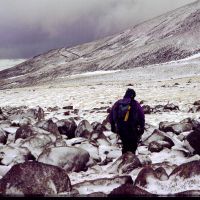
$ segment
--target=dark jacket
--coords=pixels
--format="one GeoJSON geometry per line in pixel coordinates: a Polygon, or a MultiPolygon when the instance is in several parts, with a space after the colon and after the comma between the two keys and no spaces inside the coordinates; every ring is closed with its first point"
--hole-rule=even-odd
{"type": "Polygon", "coordinates": [[[117,101],[113,106],[110,113],[109,120],[110,118],[111,127],[111,131],[116,132],[119,134],[118,132],[127,132],[131,131],[133,132],[137,130],[138,130],[138,134],[141,136],[144,132],[145,122],[145,118],[144,114],[143,109],[140,105],[136,100],[132,100],[132,102],[130,97],[125,96],[124,98],[117,101]],[[128,123],[124,124],[123,123],[119,124],[116,124],[116,120],[115,111],[118,107],[121,102],[124,102],[131,103],[131,108],[128,123]],[[118,130],[116,130],[116,125],[117,127],[118,130]],[[127,131],[124,130],[126,129],[127,131]]]}

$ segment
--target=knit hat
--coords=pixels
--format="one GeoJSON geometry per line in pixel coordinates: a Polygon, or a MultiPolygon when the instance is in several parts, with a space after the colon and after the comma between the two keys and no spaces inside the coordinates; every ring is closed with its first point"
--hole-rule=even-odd
{"type": "Polygon", "coordinates": [[[133,100],[136,96],[136,92],[132,89],[128,88],[126,91],[125,96],[124,94],[124,98],[133,98],[133,100]]]}

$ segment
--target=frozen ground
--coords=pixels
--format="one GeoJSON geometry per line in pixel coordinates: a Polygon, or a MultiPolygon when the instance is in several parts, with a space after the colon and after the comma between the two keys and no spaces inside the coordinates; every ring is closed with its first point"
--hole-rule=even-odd
{"type": "MultiPolygon", "coordinates": [[[[83,116],[91,122],[96,121],[102,121],[107,114],[106,112],[94,113],[89,113],[88,111],[94,108],[98,108],[110,106],[118,99],[123,97],[125,91],[128,87],[135,88],[137,95],[136,99],[139,101],[144,100],[146,105],[147,104],[151,106],[160,104],[163,105],[169,102],[177,104],[181,107],[182,110],[188,111],[188,109],[195,101],[200,99],[199,87],[200,85],[200,64],[190,64],[182,62],[180,63],[170,63],[142,68],[142,67],[131,70],[119,71],[106,73],[104,72],[93,73],[78,75],[61,79],[54,83],[36,87],[31,87],[16,89],[0,90],[0,98],[1,106],[17,106],[26,105],[30,107],[33,107],[38,105],[42,107],[51,107],[55,106],[62,107],[66,105],[71,105],[80,110],[81,115],[83,116]],[[174,85],[178,83],[180,85],[174,85]]],[[[165,114],[165,113],[146,116],[147,121],[155,125],[158,123],[158,119],[162,118],[164,120],[177,121],[190,115],[195,117],[195,114],[184,112],[179,113],[175,113],[165,114]]]]}
{"type": "MultiPolygon", "coordinates": [[[[107,73],[103,72],[83,74],[79,76],[62,78],[53,84],[47,84],[43,86],[22,88],[16,89],[0,90],[0,107],[9,106],[14,107],[24,105],[31,107],[40,106],[46,111],[48,107],[53,107],[57,106],[61,108],[64,106],[72,105],[80,111],[79,115],[90,122],[98,121],[102,122],[107,115],[106,108],[111,106],[116,100],[123,97],[125,91],[128,87],[135,88],[137,95],[136,99],[139,101],[143,100],[145,104],[152,106],[161,104],[172,103],[177,104],[181,110],[180,112],[169,112],[146,115],[146,122],[157,127],[161,121],[174,121],[178,122],[183,119],[190,117],[197,119],[200,117],[200,113],[188,113],[188,110],[196,100],[200,100],[200,95],[199,91],[200,85],[200,62],[194,62],[174,62],[146,67],[142,67],[131,70],[111,72],[107,73]],[[90,112],[95,108],[100,108],[99,112],[90,112]]],[[[109,166],[103,167],[99,166],[99,168],[91,169],[87,172],[73,173],[69,174],[72,184],[88,180],[104,177],[111,177],[115,175],[107,173],[109,166]]],[[[187,161],[175,151],[168,151],[166,150],[161,153],[156,153],[149,155],[154,163],[162,162],[167,160],[171,165],[183,163],[187,161]]],[[[173,187],[163,187],[167,183],[171,184],[169,179],[168,182],[156,183],[152,182],[151,186],[148,190],[155,193],[157,187],[159,195],[174,192],[173,187]]],[[[104,192],[108,194],[117,185],[112,185],[106,188],[104,186],[96,187],[82,188],[82,194],[86,194],[99,191],[104,192]]],[[[45,112],[50,117],[64,118],[62,109],[52,113],[45,112]]],[[[134,179],[140,171],[135,170],[131,177],[134,179]]],[[[198,189],[199,183],[191,188],[198,189]]],[[[190,189],[190,185],[183,189],[190,189]]],[[[181,188],[177,192],[182,191],[181,188]]]]}

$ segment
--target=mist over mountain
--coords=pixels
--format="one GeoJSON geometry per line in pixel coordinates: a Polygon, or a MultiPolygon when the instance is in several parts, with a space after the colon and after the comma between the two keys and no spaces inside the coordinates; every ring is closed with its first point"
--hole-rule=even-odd
{"type": "Polygon", "coordinates": [[[196,54],[200,52],[200,45],[199,41],[200,29],[200,1],[195,2],[145,22],[118,34],[113,35],[99,40],[70,48],[64,48],[51,50],[48,52],[37,56],[15,67],[0,72],[1,81],[0,82],[1,88],[7,88],[29,86],[53,81],[62,77],[67,77],[70,75],[102,70],[110,70],[129,69],[141,66],[145,66],[183,59],[196,54]]]}

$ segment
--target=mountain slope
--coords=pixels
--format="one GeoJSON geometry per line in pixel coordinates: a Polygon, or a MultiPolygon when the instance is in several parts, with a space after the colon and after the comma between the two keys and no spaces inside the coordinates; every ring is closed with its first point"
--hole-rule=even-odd
{"type": "Polygon", "coordinates": [[[121,33],[93,42],[69,48],[56,49],[35,57],[15,67],[0,72],[0,88],[23,87],[52,81],[57,78],[88,71],[105,70],[127,69],[142,66],[167,62],[169,61],[182,59],[197,53],[200,52],[200,44],[199,40],[200,30],[200,1],[195,2],[143,23],[121,33]]]}

